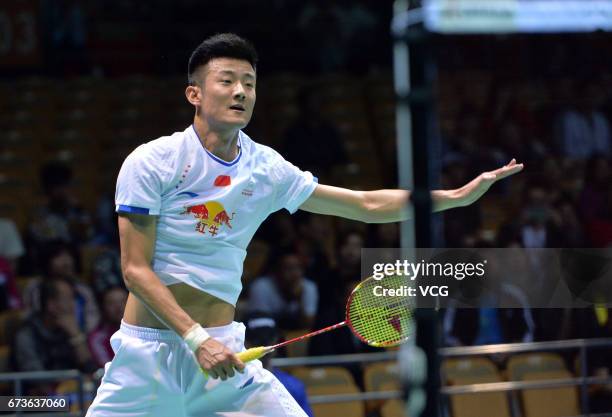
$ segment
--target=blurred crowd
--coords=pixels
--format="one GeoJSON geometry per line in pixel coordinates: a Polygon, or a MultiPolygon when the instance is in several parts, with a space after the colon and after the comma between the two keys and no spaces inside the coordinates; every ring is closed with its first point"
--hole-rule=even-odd
{"type": "Polygon", "coordinates": [[[124,72],[128,69],[173,73],[184,70],[184,63],[193,47],[201,42],[203,29],[210,35],[220,32],[235,32],[253,41],[264,59],[261,64],[267,70],[296,70],[314,73],[344,70],[362,72],[372,66],[381,66],[390,56],[390,50],[377,47],[377,41],[389,42],[390,38],[387,23],[391,17],[391,1],[347,0],[271,1],[263,8],[259,4],[246,0],[228,2],[181,0],[170,2],[142,2],[130,0],[115,1],[110,4],[86,3],[70,0],[40,1],[40,27],[47,71],[54,75],[101,73],[108,75],[124,72]],[[237,16],[230,20],[224,16],[237,16]],[[363,55],[364,48],[370,52],[363,55]],[[207,25],[202,25],[203,16],[207,25]]]}
{"type": "MultiPolygon", "coordinates": [[[[441,76],[440,89],[448,89],[439,97],[442,150],[441,185],[446,189],[460,187],[482,171],[499,166],[514,157],[527,165],[524,174],[496,185],[480,203],[435,215],[443,225],[445,247],[511,247],[534,248],[571,247],[608,247],[612,242],[612,221],[610,105],[602,80],[563,80],[544,86],[491,82],[480,109],[478,100],[466,93],[470,87],[459,77],[454,84],[441,76]],[[544,100],[545,88],[555,89],[558,98],[544,100]]],[[[111,196],[103,196],[93,212],[86,209],[76,200],[72,169],[60,162],[49,162],[40,169],[40,186],[46,202],[30,215],[27,229],[20,231],[8,218],[0,221],[0,265],[2,290],[1,309],[21,311],[23,320],[12,339],[11,364],[15,370],[32,370],[77,368],[90,373],[113,357],[108,338],[119,326],[127,294],[121,276],[115,213],[111,196]]],[[[343,320],[346,297],[361,279],[361,248],[399,247],[399,228],[397,224],[369,225],[299,212],[294,216],[281,212],[273,214],[254,237],[245,266],[243,295],[239,302],[239,320],[254,314],[272,318],[281,330],[318,329],[343,320]]],[[[612,336],[612,325],[596,311],[555,311],[532,309],[526,301],[522,310],[487,309],[471,310],[448,308],[442,317],[445,343],[455,345],[546,340],[577,337],[612,336]],[[549,322],[551,314],[564,318],[552,327],[549,322]],[[577,326],[586,316],[591,326],[577,326]]],[[[298,94],[299,114],[287,128],[279,148],[291,162],[333,181],[330,166],[347,163],[345,146],[334,120],[323,114],[308,91],[298,94]],[[308,142],[326,153],[319,159],[316,152],[300,152],[308,142]]],[[[361,343],[346,328],[317,338],[305,352],[312,355],[354,353],[374,350],[361,343]]],[[[515,289],[508,288],[516,298],[526,297],[515,289]]]]}
{"type": "MultiPolygon", "coordinates": [[[[445,247],[551,248],[612,246],[612,79],[602,70],[570,77],[561,73],[539,78],[529,75],[499,78],[491,68],[465,69],[452,60],[452,51],[443,63],[436,86],[436,104],[439,116],[439,143],[440,189],[458,188],[482,172],[507,163],[512,157],[526,164],[524,173],[495,185],[483,199],[474,205],[434,215],[442,231],[440,241],[445,247]]],[[[121,274],[113,196],[101,195],[96,208],[87,210],[76,198],[74,174],[69,166],[51,161],[41,168],[39,182],[45,202],[27,217],[27,228],[19,230],[11,219],[0,219],[0,313],[16,318],[10,339],[10,367],[17,371],[47,370],[76,368],[91,374],[112,358],[109,336],[118,329],[127,295],[121,274]]],[[[399,248],[399,228],[397,224],[369,225],[303,213],[278,212],[266,221],[249,247],[243,279],[244,289],[239,305],[237,320],[273,319],[254,323],[289,331],[321,328],[343,320],[347,295],[361,279],[361,248],[399,248]]],[[[356,74],[388,63],[385,48],[377,48],[373,40],[387,37],[384,20],[368,2],[321,1],[273,2],[280,16],[298,16],[295,28],[283,27],[290,35],[261,31],[260,20],[238,32],[260,45],[266,71],[298,68],[307,73],[346,71],[356,74]],[[294,47],[297,40],[309,53],[294,47]]],[[[489,343],[552,340],[579,337],[612,337],[612,324],[607,309],[559,310],[532,309],[526,302],[521,310],[447,308],[441,316],[445,344],[456,346],[489,343]]],[[[344,125],[323,111],[315,97],[305,90],[296,96],[298,113],[281,135],[277,148],[290,161],[328,182],[338,178],[336,166],[350,166],[344,125]]],[[[86,20],[94,14],[102,22],[104,16],[158,16],[156,2],[117,2],[117,10],[90,10],[77,1],[45,2],[50,45],[53,72],[64,74],[90,72],[102,55],[88,57],[86,20]],[[61,55],[53,54],[54,50],[70,51],[61,55]]],[[[315,355],[355,353],[375,350],[357,340],[346,327],[309,342],[304,353],[315,355]]],[[[137,49],[152,41],[170,57],[159,72],[178,72],[185,61],[169,50],[181,41],[188,47],[202,40],[185,38],[187,30],[170,39],[161,28],[135,40],[137,49]]],[[[386,188],[395,186],[394,154],[382,152],[386,188]]],[[[201,15],[182,12],[196,8],[198,2],[185,0],[169,12],[200,21],[201,15]]],[[[593,362],[591,373],[607,374],[612,366],[605,354],[593,362]]],[[[390,139],[374,135],[375,148],[395,150],[394,133],[390,139]]],[[[215,2],[220,11],[239,8],[241,2],[215,2]]],[[[32,392],[45,393],[53,388],[43,384],[30,387],[32,392]]],[[[525,294],[507,287],[512,296],[523,301],[525,294]]],[[[281,332],[271,333],[269,341],[284,337],[281,332]]],[[[143,28],[157,23],[143,18],[143,28]]],[[[111,64],[101,72],[114,73],[111,64]]],[[[223,30],[233,30],[223,21],[223,30]]],[[[375,119],[375,109],[366,116],[375,119]]],[[[378,155],[368,155],[375,164],[378,155]]],[[[393,100],[386,104],[394,112],[393,100]]]]}
{"type": "MultiPolygon", "coordinates": [[[[453,104],[441,102],[447,115],[441,115],[442,154],[444,169],[443,188],[452,188],[462,184],[482,170],[495,167],[515,157],[527,165],[524,175],[492,191],[499,202],[503,201],[507,216],[494,226],[498,247],[516,243],[526,247],[608,247],[612,241],[610,226],[612,211],[611,179],[612,141],[610,122],[612,115],[612,96],[608,93],[612,87],[612,80],[599,76],[588,79],[559,78],[545,82],[519,79],[499,81],[491,79],[478,81],[480,92],[470,97],[467,91],[477,80],[457,80],[453,90],[445,92],[446,100],[457,100],[453,104]]],[[[482,237],[483,220],[482,205],[472,207],[472,222],[465,223],[465,212],[448,212],[445,239],[448,246],[469,246],[482,237]]]]}

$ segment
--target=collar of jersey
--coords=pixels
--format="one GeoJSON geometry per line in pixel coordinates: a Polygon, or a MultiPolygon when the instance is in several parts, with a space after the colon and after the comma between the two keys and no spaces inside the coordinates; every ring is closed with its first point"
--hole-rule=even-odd
{"type": "Polygon", "coordinates": [[[232,166],[236,164],[240,160],[242,153],[241,137],[241,133],[239,130],[238,137],[238,144],[237,142],[238,150],[238,154],[234,160],[230,162],[225,161],[222,159],[216,156],[203,146],[199,136],[193,124],[191,126],[194,133],[200,145],[205,151],[210,158],[219,163],[225,166],[232,166]]]}

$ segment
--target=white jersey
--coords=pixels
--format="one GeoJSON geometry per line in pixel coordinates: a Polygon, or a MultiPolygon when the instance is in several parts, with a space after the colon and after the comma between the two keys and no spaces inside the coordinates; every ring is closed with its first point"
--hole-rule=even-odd
{"type": "Polygon", "coordinates": [[[240,130],[238,140],[239,152],[235,160],[228,162],[221,160],[203,147],[194,128],[190,126],[185,131],[151,141],[136,148],[125,160],[118,176],[115,201],[117,211],[159,216],[153,263],[153,269],[166,285],[183,282],[234,305],[242,289],[241,278],[247,246],[260,225],[270,213],[285,208],[293,214],[314,190],[318,180],[309,172],[304,172],[285,160],[273,149],[255,142],[240,130]]]}

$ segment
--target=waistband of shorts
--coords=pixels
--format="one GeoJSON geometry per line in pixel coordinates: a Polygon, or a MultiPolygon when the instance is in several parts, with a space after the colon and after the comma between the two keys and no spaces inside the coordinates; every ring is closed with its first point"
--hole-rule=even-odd
{"type": "MultiPolygon", "coordinates": [[[[145,340],[166,341],[178,341],[182,342],[182,337],[172,330],[136,326],[127,323],[121,320],[120,332],[130,336],[145,340]]],[[[223,336],[236,329],[242,326],[242,323],[237,322],[233,322],[223,326],[205,328],[209,335],[214,338],[223,336]]]]}

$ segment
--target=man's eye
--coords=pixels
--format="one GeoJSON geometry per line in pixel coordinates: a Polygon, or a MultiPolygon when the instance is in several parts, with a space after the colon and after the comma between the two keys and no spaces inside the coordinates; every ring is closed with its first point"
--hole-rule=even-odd
{"type": "Polygon", "coordinates": [[[250,83],[247,83],[246,86],[250,88],[254,88],[254,84],[250,83]]]}
{"type": "Polygon", "coordinates": [[[221,81],[225,84],[230,84],[231,82],[231,80],[223,80],[221,81]]]}

